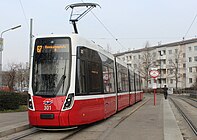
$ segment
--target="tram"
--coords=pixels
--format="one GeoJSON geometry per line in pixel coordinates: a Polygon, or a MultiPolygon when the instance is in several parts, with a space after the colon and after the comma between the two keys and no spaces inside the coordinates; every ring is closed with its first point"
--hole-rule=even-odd
{"type": "Polygon", "coordinates": [[[107,52],[99,46],[94,43],[83,38],[76,34],[59,36],[54,35],[38,37],[35,39],[32,54],[30,73],[28,108],[28,113],[30,125],[37,127],[42,127],[46,128],[55,127],[69,127],[82,125],[91,123],[108,118],[119,111],[143,99],[143,93],[141,89],[141,77],[137,74],[125,63],[111,54],[107,52]]]}

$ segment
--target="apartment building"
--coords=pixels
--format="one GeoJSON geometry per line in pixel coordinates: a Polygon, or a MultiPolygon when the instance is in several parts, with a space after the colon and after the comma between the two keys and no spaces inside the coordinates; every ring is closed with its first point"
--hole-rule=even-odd
{"type": "Polygon", "coordinates": [[[146,47],[141,49],[124,52],[116,54],[115,55],[130,65],[134,70],[139,72],[144,79],[144,85],[149,87],[149,89],[154,81],[150,76],[147,76],[149,71],[154,68],[155,69],[157,69],[160,73],[156,80],[157,86],[158,88],[163,87],[166,85],[170,88],[188,88],[192,86],[193,84],[197,82],[197,38],[192,38],[194,39],[184,40],[180,41],[161,45],[150,47],[146,47]]]}

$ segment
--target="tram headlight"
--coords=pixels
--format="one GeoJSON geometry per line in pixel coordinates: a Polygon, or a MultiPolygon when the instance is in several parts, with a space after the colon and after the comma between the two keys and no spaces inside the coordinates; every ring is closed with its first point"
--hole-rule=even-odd
{"type": "Polygon", "coordinates": [[[74,99],[74,93],[72,93],[68,95],[64,104],[63,109],[64,110],[68,109],[72,106],[74,99]]]}
{"type": "Polygon", "coordinates": [[[33,102],[30,94],[28,97],[28,108],[31,110],[33,110],[33,102]]]}

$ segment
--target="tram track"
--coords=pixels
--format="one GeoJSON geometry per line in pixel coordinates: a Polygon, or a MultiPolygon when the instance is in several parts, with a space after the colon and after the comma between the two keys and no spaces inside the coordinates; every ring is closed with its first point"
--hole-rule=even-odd
{"type": "MultiPolygon", "coordinates": [[[[151,99],[144,99],[144,101],[142,102],[140,102],[130,107],[133,107],[132,111],[129,111],[129,107],[121,111],[115,115],[113,116],[104,120],[87,125],[81,126],[77,128],[69,130],[63,129],[65,130],[57,131],[56,129],[52,131],[51,129],[45,129],[33,128],[25,130],[15,134],[10,135],[6,137],[3,137],[2,140],[29,140],[44,139],[42,140],[49,139],[58,139],[62,140],[69,139],[76,135],[84,130],[84,131],[88,131],[88,129],[91,129],[96,127],[98,128],[102,126],[102,125],[106,125],[108,123],[112,123],[108,129],[107,127],[107,132],[109,132],[114,128],[116,127],[123,121],[138,110],[147,103],[151,99]],[[117,114],[121,114],[123,113],[120,118],[116,116],[117,114]],[[110,121],[113,120],[112,122],[110,121]],[[125,110],[125,114],[124,112],[125,110]]],[[[107,135],[106,131],[103,130],[103,133],[107,135]]],[[[100,131],[99,129],[98,133],[100,131]]],[[[1,137],[0,139],[1,140],[1,137]]]]}
{"type": "MultiPolygon", "coordinates": [[[[35,128],[31,128],[32,130],[32,131],[19,135],[11,139],[14,140],[18,140],[22,138],[26,137],[35,133],[39,132],[40,130],[35,128]]],[[[28,131],[28,130],[27,129],[27,131],[28,131]]]]}
{"type": "Polygon", "coordinates": [[[188,99],[193,101],[197,102],[197,99],[194,99],[190,97],[188,97],[188,99]]]}
{"type": "MultiPolygon", "coordinates": [[[[181,110],[181,106],[180,108],[177,102],[178,101],[174,101],[176,100],[170,97],[171,102],[172,102],[182,116],[189,126],[195,135],[197,136],[197,128],[193,122],[191,118],[190,119],[188,115],[186,115],[186,114],[183,110],[182,108],[181,110]]],[[[187,103],[186,100],[185,102],[187,103]]]]}
{"type": "MultiPolygon", "coordinates": [[[[179,98],[185,102],[194,107],[194,108],[197,108],[197,103],[196,104],[191,103],[190,101],[195,101],[195,100],[192,100],[188,98],[179,98]],[[190,101],[186,100],[189,99],[190,101]]],[[[196,102],[197,102],[197,101],[196,102]]]]}
{"type": "Polygon", "coordinates": [[[85,126],[83,126],[81,127],[72,129],[68,128],[70,129],[56,130],[58,129],[53,130],[36,128],[29,129],[22,132],[18,133],[2,138],[2,140],[27,140],[44,139],[58,139],[62,140],[69,136],[73,135],[85,128],[85,126]]]}

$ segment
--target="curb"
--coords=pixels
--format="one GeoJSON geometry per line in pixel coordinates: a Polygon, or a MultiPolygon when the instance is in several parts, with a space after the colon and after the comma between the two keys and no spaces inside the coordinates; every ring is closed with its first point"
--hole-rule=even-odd
{"type": "Polygon", "coordinates": [[[28,122],[22,122],[24,123],[20,123],[8,126],[1,128],[3,130],[0,130],[0,138],[2,137],[6,137],[5,136],[13,134],[18,132],[23,131],[32,127],[33,126],[30,126],[28,122]]]}

